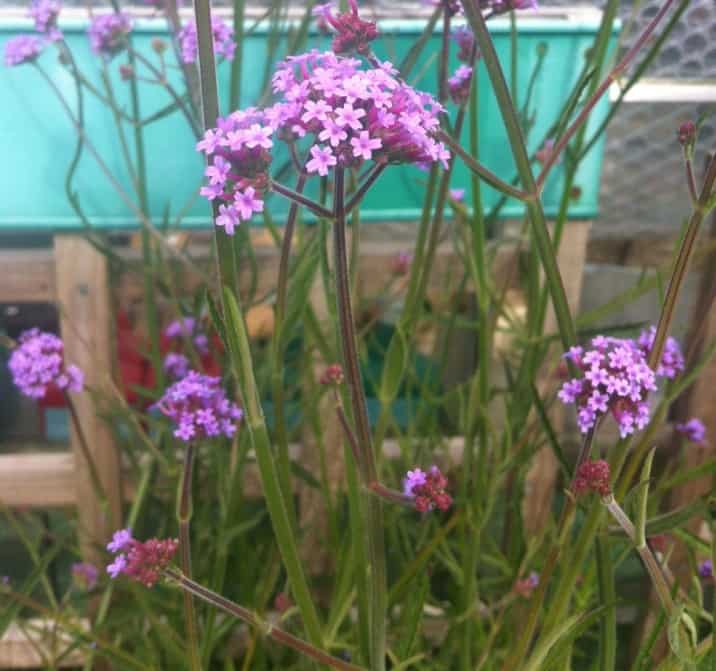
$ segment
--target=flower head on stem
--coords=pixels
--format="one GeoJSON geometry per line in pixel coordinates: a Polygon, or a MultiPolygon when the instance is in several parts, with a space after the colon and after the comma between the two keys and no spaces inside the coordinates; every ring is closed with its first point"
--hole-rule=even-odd
{"type": "Polygon", "coordinates": [[[675,429],[679,434],[683,435],[685,439],[697,445],[703,446],[706,445],[706,427],[700,419],[696,418],[690,418],[687,422],[675,424],[675,429]]]}
{"type": "Polygon", "coordinates": [[[62,391],[82,392],[84,385],[84,375],[76,365],[64,365],[64,346],[62,340],[54,334],[43,332],[36,328],[21,333],[17,346],[12,352],[8,365],[15,384],[25,396],[40,399],[45,396],[50,385],[53,385],[62,391]]]}
{"type": "Polygon", "coordinates": [[[418,468],[408,471],[403,481],[403,494],[413,498],[415,509],[421,512],[428,512],[437,508],[442,511],[448,510],[452,504],[452,498],[446,491],[448,481],[437,466],[433,465],[427,473],[418,468]]]}
{"type": "Polygon", "coordinates": [[[178,543],[177,539],[166,539],[160,540],[155,538],[141,542],[131,537],[121,545],[121,550],[113,550],[108,544],[108,549],[115,554],[114,560],[107,566],[107,572],[113,580],[121,575],[125,575],[131,579],[141,583],[150,589],[160,578],[163,570],[169,565],[177,551],[178,543]]]}
{"type": "Polygon", "coordinates": [[[127,38],[132,28],[132,20],[126,13],[111,13],[95,15],[92,20],[88,30],[88,34],[92,51],[109,59],[125,49],[127,45],[127,38]]]}
{"type": "MultiPolygon", "coordinates": [[[[233,28],[220,17],[212,16],[212,29],[215,55],[228,61],[233,60],[236,47],[233,28]]],[[[180,48],[182,61],[186,64],[194,63],[197,59],[198,49],[196,22],[192,19],[180,29],[177,35],[180,48]]]]}
{"type": "Polygon", "coordinates": [[[539,585],[539,574],[533,570],[527,577],[517,580],[514,586],[515,593],[524,598],[529,598],[533,592],[539,585]]]}
{"type": "Polygon", "coordinates": [[[333,51],[337,54],[349,54],[355,52],[365,54],[369,52],[369,43],[378,38],[378,31],[375,23],[361,19],[358,14],[358,8],[356,0],[349,0],[349,11],[335,15],[333,13],[334,7],[332,3],[326,3],[314,8],[314,14],[319,18],[319,25],[326,29],[331,28],[336,32],[332,44],[333,51]]]}
{"type": "Polygon", "coordinates": [[[574,494],[578,496],[591,492],[596,493],[603,497],[609,495],[611,491],[610,478],[610,471],[609,464],[604,460],[586,460],[579,466],[572,485],[574,494]]]}
{"type": "Polygon", "coordinates": [[[319,380],[320,384],[328,386],[337,386],[343,384],[344,380],[344,373],[341,365],[337,363],[327,366],[321,375],[319,380]]]}
{"type": "Polygon", "coordinates": [[[242,410],[234,403],[228,400],[221,386],[221,378],[204,375],[191,370],[184,378],[169,387],[156,406],[163,414],[171,419],[177,426],[173,435],[185,442],[223,436],[230,438],[235,434],[237,426],[243,415],[242,410]]]}
{"type": "Polygon", "coordinates": [[[34,35],[20,35],[10,39],[6,42],[4,52],[4,62],[7,67],[13,67],[35,61],[43,51],[45,44],[43,40],[34,35]]]}
{"type": "Polygon", "coordinates": [[[62,8],[61,3],[56,0],[35,0],[30,6],[28,13],[34,21],[36,30],[41,33],[47,36],[50,41],[57,41],[62,39],[62,33],[57,27],[57,19],[62,8]]]}

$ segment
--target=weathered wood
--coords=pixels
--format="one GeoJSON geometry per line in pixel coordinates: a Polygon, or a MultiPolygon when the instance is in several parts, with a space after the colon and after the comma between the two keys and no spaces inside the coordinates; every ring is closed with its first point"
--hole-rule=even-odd
{"type": "MultiPolygon", "coordinates": [[[[559,466],[551,447],[544,447],[536,454],[527,476],[522,511],[525,528],[529,536],[539,533],[546,525],[550,516],[559,466]]],[[[578,309],[582,286],[587,242],[591,225],[588,221],[571,222],[565,227],[557,258],[571,312],[574,316],[578,309]]],[[[555,381],[548,367],[545,367],[538,383],[541,394],[554,385],[555,381]]],[[[560,426],[564,421],[564,407],[559,403],[554,405],[550,413],[553,425],[560,426]]],[[[545,333],[555,331],[557,326],[555,314],[550,303],[545,322],[545,333]]]]}
{"type": "MultiPolygon", "coordinates": [[[[113,352],[112,311],[106,258],[84,239],[76,236],[58,236],[55,240],[55,261],[57,296],[59,305],[61,330],[64,341],[66,361],[77,365],[84,371],[86,388],[109,394],[115,359],[113,352]]],[[[76,484],[81,548],[84,559],[96,562],[101,559],[97,549],[102,546],[121,523],[121,473],[119,455],[109,428],[100,416],[91,395],[84,393],[71,395],[90,457],[93,461],[107,501],[106,510],[99,504],[78,431],[72,425],[70,444],[76,459],[76,484]]]]}
{"type": "Polygon", "coordinates": [[[75,475],[75,456],[70,452],[51,452],[49,453],[14,454],[0,455],[0,502],[7,506],[45,508],[72,506],[76,504],[75,475]]]}
{"type": "Polygon", "coordinates": [[[0,301],[9,303],[16,302],[30,302],[50,303],[54,301],[55,295],[54,259],[50,250],[5,250],[0,252],[0,270],[2,277],[0,284],[0,301]]]}
{"type": "MultiPolygon", "coordinates": [[[[36,618],[32,618],[21,623],[17,622],[11,623],[0,639],[0,669],[74,668],[81,667],[84,662],[84,655],[81,650],[66,651],[73,643],[73,637],[58,624],[50,620],[36,618]]],[[[75,623],[78,629],[89,630],[89,621],[82,619],[75,623]]]]}

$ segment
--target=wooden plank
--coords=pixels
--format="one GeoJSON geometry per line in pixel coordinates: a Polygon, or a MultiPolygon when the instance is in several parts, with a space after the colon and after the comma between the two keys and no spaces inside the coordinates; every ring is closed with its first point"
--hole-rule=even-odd
{"type": "Polygon", "coordinates": [[[3,504],[13,507],[27,507],[48,508],[76,505],[75,472],[75,458],[71,452],[50,452],[48,453],[14,454],[0,454],[0,500],[3,504]]]}
{"type": "MultiPolygon", "coordinates": [[[[81,650],[74,650],[65,654],[73,641],[72,635],[63,630],[60,625],[50,620],[31,618],[23,622],[21,627],[18,622],[12,622],[0,639],[0,669],[74,668],[81,667],[84,662],[84,656],[81,650]]],[[[75,622],[80,629],[89,630],[89,620],[83,619],[75,622]]]]}
{"type": "MultiPolygon", "coordinates": [[[[106,258],[87,241],[78,236],[57,236],[55,240],[56,283],[66,360],[79,366],[84,371],[86,387],[111,396],[110,383],[115,361],[113,350],[112,315],[107,264],[106,258]]],[[[81,437],[75,426],[71,427],[71,448],[76,457],[76,486],[80,532],[80,541],[83,557],[94,564],[102,560],[98,550],[121,524],[121,484],[119,455],[109,428],[100,416],[95,400],[87,393],[71,395],[74,403],[90,457],[94,463],[109,506],[104,510],[96,494],[81,442],[81,437]]]]}
{"type": "Polygon", "coordinates": [[[2,280],[0,286],[0,302],[13,303],[30,303],[34,302],[49,303],[55,300],[54,262],[52,250],[2,250],[0,254],[0,271],[2,275],[2,280]]]}

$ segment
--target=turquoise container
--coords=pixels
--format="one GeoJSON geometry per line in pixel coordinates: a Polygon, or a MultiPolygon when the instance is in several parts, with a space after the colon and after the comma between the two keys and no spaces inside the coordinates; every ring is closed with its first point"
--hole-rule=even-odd
{"type": "MultiPolygon", "coordinates": [[[[55,94],[34,67],[0,68],[0,141],[4,154],[0,183],[0,231],[53,232],[80,228],[80,222],[65,196],[65,178],[77,146],[77,133],[55,94]]],[[[598,12],[543,17],[526,12],[519,17],[517,51],[518,91],[524,96],[535,69],[540,49],[547,49],[543,65],[534,81],[530,108],[535,120],[528,137],[529,150],[534,151],[553,122],[576,81],[600,23],[598,12]]],[[[207,203],[195,195],[202,181],[202,157],[194,150],[195,140],[183,116],[178,112],[144,127],[151,216],[159,226],[168,212],[170,223],[182,212],[182,228],[206,228],[209,224],[207,203]]],[[[391,167],[383,174],[362,205],[362,221],[416,220],[421,212],[426,174],[414,167],[391,167]]],[[[89,149],[85,146],[72,186],[93,226],[105,229],[136,229],[136,219],[99,168],[89,149]]],[[[480,152],[482,163],[505,180],[513,179],[515,171],[507,140],[484,66],[479,67],[480,152]]],[[[85,134],[130,196],[135,199],[132,182],[124,164],[121,145],[110,109],[85,90],[85,134]]],[[[267,66],[267,28],[259,23],[246,38],[243,74],[242,106],[257,102],[267,66]]],[[[570,204],[570,218],[593,218],[598,212],[598,192],[603,150],[603,141],[598,142],[582,163],[576,181],[582,194],[570,204]]],[[[383,38],[376,43],[377,54],[398,64],[423,30],[424,20],[387,20],[379,23],[383,38]]],[[[101,86],[101,61],[89,51],[85,19],[69,18],[60,23],[81,70],[95,86],[101,86]]],[[[436,31],[409,79],[416,88],[436,92],[435,56],[440,49],[441,35],[436,31]]],[[[50,46],[38,61],[72,108],[76,110],[75,83],[50,46]]],[[[167,36],[165,22],[147,18],[135,21],[135,48],[157,63],[150,45],[152,39],[167,36]]],[[[141,114],[145,119],[172,102],[163,88],[140,81],[141,114]]],[[[506,18],[490,21],[490,29],[506,72],[510,72],[510,27],[506,18]]],[[[556,215],[563,177],[560,165],[551,174],[544,195],[546,214],[556,215]]],[[[115,96],[129,111],[129,86],[119,78],[118,68],[127,58],[121,54],[108,64],[115,96]]],[[[0,22],[0,50],[9,37],[33,31],[29,19],[0,22]]],[[[219,86],[225,114],[229,88],[230,63],[219,65],[219,86]]],[[[459,160],[450,187],[469,188],[469,174],[459,160]]],[[[605,95],[591,116],[590,129],[595,129],[608,112],[609,101],[605,95]]],[[[278,223],[288,208],[283,199],[273,194],[268,204],[278,223]]],[[[523,205],[512,200],[502,211],[503,218],[520,217],[523,205]]],[[[483,198],[487,211],[499,198],[498,193],[483,183],[483,198]]],[[[308,47],[328,48],[327,38],[312,33],[308,47]]],[[[133,152],[132,128],[125,124],[128,145],[133,152]]],[[[177,87],[181,86],[178,74],[170,68],[169,77],[177,87]]],[[[467,146],[468,132],[463,132],[463,146],[467,146]]],[[[460,64],[454,60],[451,71],[460,64]]]]}

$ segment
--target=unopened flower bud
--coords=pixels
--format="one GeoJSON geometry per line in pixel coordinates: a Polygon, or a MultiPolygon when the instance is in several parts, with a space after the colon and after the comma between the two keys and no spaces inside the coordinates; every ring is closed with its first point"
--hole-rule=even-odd
{"type": "Polygon", "coordinates": [[[120,76],[123,81],[127,81],[131,80],[134,76],[134,70],[132,66],[128,64],[122,64],[119,68],[120,76]]]}
{"type": "Polygon", "coordinates": [[[677,135],[679,143],[686,149],[691,149],[695,142],[697,129],[695,124],[691,121],[687,121],[680,125],[677,135]]]}
{"type": "Polygon", "coordinates": [[[611,492],[610,481],[610,471],[609,464],[604,460],[588,460],[581,464],[578,469],[573,485],[573,490],[576,495],[580,495],[591,491],[597,493],[601,496],[606,496],[611,492]]]}
{"type": "Polygon", "coordinates": [[[320,384],[325,385],[338,385],[342,384],[344,380],[344,376],[342,368],[340,364],[332,364],[325,369],[319,380],[320,384]]]}
{"type": "Polygon", "coordinates": [[[158,54],[161,54],[166,51],[167,47],[168,47],[167,43],[163,40],[159,38],[154,38],[151,42],[151,46],[154,52],[158,54]]]}

